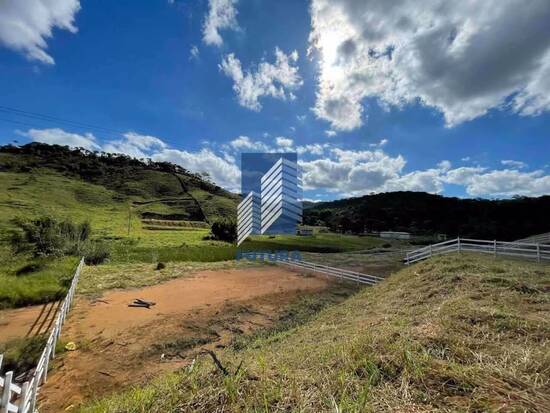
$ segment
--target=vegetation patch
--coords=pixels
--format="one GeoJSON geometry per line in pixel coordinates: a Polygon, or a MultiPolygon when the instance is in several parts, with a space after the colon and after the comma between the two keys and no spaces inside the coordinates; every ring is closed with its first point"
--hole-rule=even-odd
{"type": "Polygon", "coordinates": [[[381,239],[373,237],[366,237],[350,235],[321,233],[309,236],[287,235],[263,236],[252,236],[241,244],[240,248],[244,250],[250,250],[254,251],[265,250],[297,250],[306,252],[333,253],[364,250],[379,247],[385,243],[381,239]]]}
{"type": "Polygon", "coordinates": [[[24,255],[14,255],[5,249],[0,251],[0,257],[2,264],[0,268],[0,309],[18,307],[35,304],[42,304],[62,298],[66,294],[78,262],[78,258],[72,257],[65,257],[56,259],[44,258],[35,258],[24,255]]]}

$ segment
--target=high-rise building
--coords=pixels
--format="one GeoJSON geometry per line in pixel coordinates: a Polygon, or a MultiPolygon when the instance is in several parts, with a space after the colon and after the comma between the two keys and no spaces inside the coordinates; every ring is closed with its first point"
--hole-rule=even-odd
{"type": "Polygon", "coordinates": [[[239,203],[237,213],[238,217],[237,240],[237,245],[240,245],[250,234],[260,234],[261,230],[261,202],[260,197],[256,192],[252,191],[239,203]]]}
{"type": "Polygon", "coordinates": [[[296,234],[297,225],[302,222],[302,204],[301,181],[298,165],[282,156],[261,178],[261,234],[296,234]]]}

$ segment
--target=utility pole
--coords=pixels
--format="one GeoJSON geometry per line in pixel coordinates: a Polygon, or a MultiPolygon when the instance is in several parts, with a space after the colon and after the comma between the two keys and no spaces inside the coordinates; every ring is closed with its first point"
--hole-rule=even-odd
{"type": "Polygon", "coordinates": [[[131,223],[131,201],[128,201],[128,237],[130,237],[131,223]]]}

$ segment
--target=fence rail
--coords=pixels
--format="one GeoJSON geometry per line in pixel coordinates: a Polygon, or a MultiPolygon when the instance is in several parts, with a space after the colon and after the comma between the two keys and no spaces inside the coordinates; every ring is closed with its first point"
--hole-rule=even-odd
{"type": "Polygon", "coordinates": [[[515,242],[526,243],[535,243],[546,244],[550,244],[550,232],[546,233],[535,235],[515,241],[515,242]]]}
{"type": "Polygon", "coordinates": [[[430,245],[413,251],[406,254],[405,263],[410,264],[427,258],[452,252],[460,252],[465,251],[491,254],[495,256],[509,256],[536,260],[537,262],[550,261],[550,245],[546,245],[538,243],[518,242],[520,241],[506,242],[494,240],[482,240],[463,238],[457,238],[452,240],[430,245]]]}
{"type": "Polygon", "coordinates": [[[319,264],[305,261],[278,258],[276,262],[298,268],[333,276],[342,280],[353,281],[364,284],[372,285],[382,280],[382,277],[375,276],[329,266],[319,264]]]}
{"type": "MultiPolygon", "coordinates": [[[[68,292],[56,316],[53,328],[48,338],[44,349],[37,364],[31,380],[20,385],[13,383],[13,371],[7,372],[3,378],[0,374],[0,413],[32,413],[36,411],[36,402],[40,386],[46,382],[49,361],[55,357],[55,349],[57,341],[60,335],[62,326],[71,306],[84,262],[84,258],[82,258],[75,272],[68,292]]],[[[0,354],[0,368],[4,356],[0,354]]]]}

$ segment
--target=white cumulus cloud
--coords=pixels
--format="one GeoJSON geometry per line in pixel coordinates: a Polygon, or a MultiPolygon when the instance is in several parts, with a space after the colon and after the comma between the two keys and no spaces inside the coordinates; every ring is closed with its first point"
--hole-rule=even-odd
{"type": "Polygon", "coordinates": [[[54,59],[46,52],[47,46],[47,39],[52,37],[54,29],[66,30],[75,34],[78,30],[75,24],[75,15],[80,9],[80,0],[1,0],[0,5],[0,43],[11,49],[22,52],[29,60],[36,60],[46,64],[54,64],[54,59]]]}
{"type": "Polygon", "coordinates": [[[470,1],[424,0],[421,5],[415,0],[313,0],[311,4],[312,26],[310,36],[311,52],[319,57],[320,69],[316,102],[314,111],[318,117],[329,121],[333,129],[350,130],[363,125],[364,98],[376,98],[383,107],[402,107],[408,104],[418,103],[441,111],[448,127],[485,115],[491,109],[507,109],[525,116],[537,115],[550,109],[550,2],[546,0],[500,0],[470,1]]]}
{"type": "Polygon", "coordinates": [[[18,134],[29,138],[36,142],[40,142],[50,144],[55,144],[63,146],[69,146],[75,148],[82,148],[93,151],[100,150],[101,146],[97,142],[96,137],[91,133],[80,134],[67,132],[59,128],[48,128],[46,129],[30,129],[25,132],[18,132],[18,134]]]}
{"type": "Polygon", "coordinates": [[[501,163],[502,165],[507,166],[518,169],[526,168],[528,166],[525,162],[514,160],[502,160],[501,163]]]}
{"type": "Polygon", "coordinates": [[[256,70],[250,69],[247,71],[243,71],[240,60],[232,53],[225,56],[218,68],[227,76],[233,80],[233,89],[236,93],[239,104],[242,106],[255,111],[260,111],[262,107],[259,101],[261,97],[267,96],[283,100],[291,99],[292,101],[295,97],[293,91],[299,88],[303,83],[298,71],[297,60],[299,54],[295,51],[287,55],[278,48],[275,48],[275,63],[270,63],[263,61],[257,66],[256,70]]]}
{"type": "Polygon", "coordinates": [[[220,30],[226,30],[230,29],[238,31],[239,27],[237,20],[237,11],[236,7],[237,0],[209,0],[209,10],[203,24],[203,41],[209,45],[221,46],[223,44],[223,40],[220,34],[220,30]]]}

